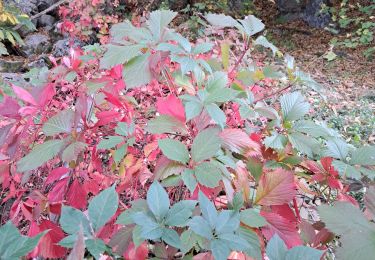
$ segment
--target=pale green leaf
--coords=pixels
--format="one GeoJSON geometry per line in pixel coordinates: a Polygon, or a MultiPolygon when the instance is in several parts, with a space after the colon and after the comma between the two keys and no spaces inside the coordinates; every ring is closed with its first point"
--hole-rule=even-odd
{"type": "Polygon", "coordinates": [[[178,249],[182,248],[182,246],[180,238],[178,234],[175,230],[166,228],[164,228],[163,231],[162,237],[161,237],[163,241],[167,243],[167,244],[172,246],[178,249]]]}
{"type": "Polygon", "coordinates": [[[257,45],[264,46],[262,47],[268,48],[272,50],[274,57],[279,51],[279,49],[273,44],[267,40],[267,38],[261,35],[262,36],[260,36],[255,40],[254,44],[257,45]]]}
{"type": "Polygon", "coordinates": [[[37,168],[56,156],[64,147],[66,145],[66,141],[64,139],[60,140],[51,140],[47,141],[42,144],[36,145],[32,151],[20,160],[18,161],[17,165],[17,169],[19,172],[23,172],[35,169],[37,168]]]}
{"type": "Polygon", "coordinates": [[[186,126],[179,120],[171,116],[165,115],[162,115],[150,120],[147,125],[146,130],[147,131],[153,134],[174,133],[179,133],[186,134],[187,132],[186,126]]]}
{"type": "Polygon", "coordinates": [[[351,164],[362,165],[375,165],[375,146],[364,146],[360,148],[359,148],[352,152],[352,157],[350,161],[351,164]]]}
{"type": "Polygon", "coordinates": [[[171,226],[184,227],[191,216],[192,215],[192,211],[194,210],[197,203],[196,201],[192,200],[185,200],[178,202],[172,206],[168,212],[167,216],[166,214],[165,224],[171,226]]]}
{"type": "Polygon", "coordinates": [[[119,199],[114,185],[104,190],[94,197],[89,204],[88,209],[89,217],[95,231],[98,231],[101,227],[105,225],[115,213],[118,207],[118,203],[119,199]]]}
{"type": "Polygon", "coordinates": [[[142,44],[128,45],[117,45],[109,44],[106,46],[107,50],[104,55],[100,60],[100,68],[103,69],[109,69],[119,64],[124,64],[133,58],[142,54],[141,49],[145,47],[146,46],[142,44]]]}
{"type": "Polygon", "coordinates": [[[195,175],[198,182],[199,183],[207,187],[213,188],[218,186],[221,179],[222,178],[220,169],[219,169],[213,164],[209,162],[203,162],[195,167],[194,172],[195,170],[195,175]]]}
{"type": "Polygon", "coordinates": [[[214,122],[217,123],[223,130],[226,123],[226,118],[227,120],[225,113],[221,110],[219,106],[213,103],[205,106],[207,112],[214,122]]]}
{"type": "Polygon", "coordinates": [[[59,112],[48,120],[43,126],[43,131],[45,135],[50,136],[51,136],[62,133],[70,133],[72,129],[74,117],[74,112],[71,110],[64,110],[59,112]]]}
{"type": "Polygon", "coordinates": [[[272,260],[286,260],[285,256],[286,256],[288,250],[284,242],[279,236],[276,232],[269,241],[268,241],[266,249],[266,253],[269,259],[272,260]]]}
{"type": "Polygon", "coordinates": [[[300,92],[294,92],[283,95],[280,99],[283,117],[285,121],[291,121],[299,119],[308,113],[310,107],[309,103],[305,101],[304,97],[302,96],[300,92]]]}
{"type": "Polygon", "coordinates": [[[241,25],[234,19],[230,16],[227,16],[223,14],[214,14],[210,13],[205,16],[205,17],[208,22],[214,26],[219,28],[232,27],[236,27],[241,25]]]}
{"type": "Polygon", "coordinates": [[[158,10],[150,13],[150,17],[148,21],[147,22],[148,27],[153,35],[153,39],[157,41],[161,39],[162,35],[163,32],[166,26],[176,17],[177,13],[170,10],[158,10]]]}
{"type": "Polygon", "coordinates": [[[258,228],[266,225],[267,223],[264,217],[261,216],[259,212],[254,209],[247,209],[240,212],[240,218],[241,222],[247,225],[247,226],[254,227],[258,228]]]}
{"type": "Polygon", "coordinates": [[[88,144],[81,142],[77,141],[72,143],[66,148],[65,149],[62,154],[62,160],[66,162],[69,162],[77,159],[78,155],[86,149],[87,145],[88,144]]]}
{"type": "Polygon", "coordinates": [[[168,214],[170,203],[169,198],[167,193],[164,189],[160,184],[159,182],[154,182],[150,187],[147,193],[147,203],[149,208],[159,222],[160,221],[168,214]]]}
{"type": "Polygon", "coordinates": [[[115,147],[119,144],[124,141],[124,138],[120,136],[109,136],[104,139],[101,140],[97,146],[98,149],[110,149],[115,147]]]}
{"type": "Polygon", "coordinates": [[[248,15],[250,16],[245,17],[245,19],[241,20],[240,21],[243,27],[244,32],[247,36],[251,36],[257,33],[262,31],[265,27],[264,23],[259,19],[252,15],[248,15]]]}
{"type": "Polygon", "coordinates": [[[150,82],[152,78],[152,76],[149,67],[149,61],[150,53],[146,53],[144,54],[136,57],[130,60],[125,66],[123,70],[123,74],[124,80],[126,84],[126,87],[131,89],[132,88],[138,87],[146,84],[150,82]]]}
{"type": "Polygon", "coordinates": [[[197,135],[194,140],[191,148],[192,158],[195,162],[199,162],[210,158],[216,155],[216,154],[219,150],[221,145],[221,141],[218,135],[219,131],[218,129],[214,128],[209,128],[204,130],[197,135]]]}
{"type": "Polygon", "coordinates": [[[167,139],[162,139],[158,140],[158,143],[159,147],[163,153],[168,159],[184,163],[186,163],[190,160],[189,153],[185,145],[177,140],[171,139],[165,138],[167,139]]]}

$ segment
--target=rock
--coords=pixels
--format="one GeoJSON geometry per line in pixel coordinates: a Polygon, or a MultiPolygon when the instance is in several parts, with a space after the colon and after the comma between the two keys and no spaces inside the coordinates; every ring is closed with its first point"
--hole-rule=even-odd
{"type": "Polygon", "coordinates": [[[1,76],[3,81],[5,82],[9,82],[21,87],[27,85],[28,83],[24,78],[22,74],[18,73],[2,73],[1,76]]]}
{"type": "Polygon", "coordinates": [[[25,44],[22,48],[23,51],[29,56],[35,54],[39,54],[46,53],[50,51],[52,46],[51,45],[50,39],[47,35],[39,33],[35,33],[35,34],[28,35],[24,40],[25,44]]]}
{"type": "Polygon", "coordinates": [[[46,9],[58,1],[59,0],[38,0],[37,6],[39,11],[40,12],[46,9]]]}
{"type": "Polygon", "coordinates": [[[323,28],[328,26],[331,21],[331,16],[327,13],[322,13],[321,11],[323,6],[328,1],[320,0],[310,0],[306,6],[305,9],[304,13],[302,15],[302,19],[312,27],[319,28],[323,28]]]}
{"type": "Polygon", "coordinates": [[[9,57],[0,57],[0,72],[2,72],[13,73],[22,71],[24,64],[24,59],[17,59],[14,57],[12,57],[12,58],[8,56],[9,57]]]}
{"type": "Polygon", "coordinates": [[[27,66],[28,69],[37,68],[49,67],[48,66],[50,65],[46,62],[48,59],[49,58],[45,55],[46,56],[39,57],[35,60],[28,63],[27,66]]]}
{"type": "MultiPolygon", "coordinates": [[[[52,54],[55,57],[60,57],[69,55],[70,44],[69,43],[70,40],[68,39],[61,39],[63,40],[59,40],[53,45],[52,54]]],[[[78,39],[74,39],[73,47],[82,47],[84,44],[80,41],[78,39]]]]}
{"type": "Polygon", "coordinates": [[[306,0],[276,0],[276,3],[278,8],[280,12],[285,13],[297,13],[301,12],[306,4],[306,0]]]}
{"type": "Polygon", "coordinates": [[[31,16],[36,14],[39,12],[38,9],[38,0],[5,0],[4,3],[6,5],[12,5],[16,7],[29,16],[31,16]]]}
{"type": "Polygon", "coordinates": [[[37,22],[38,27],[47,27],[49,30],[52,29],[53,26],[56,21],[56,20],[53,16],[46,14],[44,14],[38,18],[38,24],[37,22]]]}

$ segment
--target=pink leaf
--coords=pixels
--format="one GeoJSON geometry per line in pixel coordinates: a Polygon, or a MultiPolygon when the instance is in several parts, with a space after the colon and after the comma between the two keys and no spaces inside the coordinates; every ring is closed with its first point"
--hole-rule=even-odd
{"type": "Polygon", "coordinates": [[[173,95],[170,95],[166,98],[158,98],[156,106],[157,106],[157,110],[160,114],[164,114],[172,116],[181,121],[185,123],[185,112],[184,107],[180,99],[173,95]]]}
{"type": "Polygon", "coordinates": [[[80,209],[85,209],[87,204],[87,193],[83,185],[81,185],[77,179],[75,179],[69,188],[67,195],[67,200],[69,205],[75,208],[80,209]]]}
{"type": "Polygon", "coordinates": [[[268,224],[262,228],[262,233],[269,241],[275,233],[279,235],[284,241],[289,248],[295,246],[303,244],[299,235],[296,223],[294,223],[276,213],[270,212],[261,211],[261,215],[267,220],[268,224]]]}
{"type": "Polygon", "coordinates": [[[49,173],[49,174],[47,178],[45,183],[46,185],[51,183],[57,180],[58,180],[67,173],[69,172],[69,169],[64,167],[59,167],[54,169],[49,173]]]}
{"type": "Polygon", "coordinates": [[[280,168],[270,172],[264,172],[261,177],[259,184],[255,201],[257,204],[270,206],[271,205],[281,205],[287,203],[293,199],[296,193],[296,187],[294,183],[294,177],[293,173],[280,168]]]}
{"type": "Polygon", "coordinates": [[[38,105],[34,98],[29,92],[22,88],[14,85],[12,85],[13,90],[18,98],[24,101],[25,102],[33,105],[36,106],[38,105]]]}
{"type": "Polygon", "coordinates": [[[57,202],[61,202],[64,198],[64,197],[69,179],[70,178],[65,178],[57,182],[53,189],[49,192],[48,197],[49,202],[53,203],[57,202]]]}
{"type": "Polygon", "coordinates": [[[17,101],[13,98],[5,96],[5,98],[2,104],[0,104],[0,115],[6,117],[15,119],[19,119],[20,117],[20,115],[18,113],[20,106],[17,101]]]}
{"type": "Polygon", "coordinates": [[[224,129],[219,135],[223,142],[223,146],[229,150],[236,153],[242,154],[246,156],[255,156],[260,155],[260,145],[256,142],[250,139],[249,135],[248,135],[243,131],[239,129],[224,129]]]}
{"type": "Polygon", "coordinates": [[[42,220],[41,224],[38,226],[36,222],[32,222],[30,228],[28,236],[34,236],[37,234],[46,230],[49,230],[40,240],[37,247],[28,255],[31,257],[36,257],[41,256],[45,258],[59,258],[64,257],[66,253],[66,249],[56,244],[60,241],[60,240],[64,238],[64,233],[61,228],[54,223],[48,220],[42,220]]]}

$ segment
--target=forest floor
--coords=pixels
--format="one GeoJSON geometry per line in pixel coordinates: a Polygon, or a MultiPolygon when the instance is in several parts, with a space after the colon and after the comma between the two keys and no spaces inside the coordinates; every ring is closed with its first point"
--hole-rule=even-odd
{"type": "Polygon", "coordinates": [[[320,102],[316,117],[323,119],[331,126],[343,133],[348,140],[353,143],[375,143],[375,57],[371,60],[366,59],[363,54],[366,47],[352,49],[335,47],[333,50],[337,57],[331,61],[328,61],[325,56],[330,50],[331,40],[335,37],[345,37],[345,35],[335,35],[323,29],[315,29],[310,27],[302,21],[297,21],[282,23],[277,18],[278,14],[276,8],[271,6],[270,8],[259,7],[257,14],[266,23],[267,33],[267,38],[275,44],[283,53],[287,53],[293,56],[301,70],[308,73],[324,87],[327,98],[327,102],[320,102]]]}

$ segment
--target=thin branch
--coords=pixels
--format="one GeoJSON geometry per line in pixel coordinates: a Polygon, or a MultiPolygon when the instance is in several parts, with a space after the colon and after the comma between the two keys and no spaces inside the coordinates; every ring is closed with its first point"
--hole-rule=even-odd
{"type": "Polygon", "coordinates": [[[269,98],[282,92],[292,87],[293,85],[291,84],[275,92],[268,95],[263,96],[263,97],[258,99],[253,102],[256,103],[265,99],[269,98]]]}

